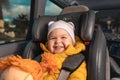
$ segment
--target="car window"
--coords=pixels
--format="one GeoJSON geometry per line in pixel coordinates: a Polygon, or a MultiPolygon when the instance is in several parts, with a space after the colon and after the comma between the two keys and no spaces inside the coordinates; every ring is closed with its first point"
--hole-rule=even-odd
{"type": "Polygon", "coordinates": [[[28,1],[24,0],[1,0],[0,7],[0,44],[2,43],[14,41],[23,40],[25,39],[28,28],[29,23],[30,19],[29,21],[30,17],[29,19],[30,15],[30,6],[31,0],[26,0],[28,1]]]}
{"type": "Polygon", "coordinates": [[[96,24],[99,24],[101,27],[104,33],[115,34],[120,34],[120,26],[119,28],[120,24],[120,16],[119,18],[120,10],[118,9],[115,9],[111,10],[101,10],[96,13],[96,24]]]}
{"type": "Polygon", "coordinates": [[[119,17],[120,13],[120,10],[118,9],[113,9],[109,10],[101,10],[96,13],[96,24],[100,26],[101,26],[102,29],[105,35],[107,42],[107,46],[108,44],[109,51],[111,55],[116,55],[120,56],[119,54],[120,48],[120,15],[119,17]]]}
{"type": "Polygon", "coordinates": [[[58,15],[61,11],[62,9],[55,4],[49,0],[45,0],[48,2],[46,2],[45,13],[44,15],[58,15]]]}

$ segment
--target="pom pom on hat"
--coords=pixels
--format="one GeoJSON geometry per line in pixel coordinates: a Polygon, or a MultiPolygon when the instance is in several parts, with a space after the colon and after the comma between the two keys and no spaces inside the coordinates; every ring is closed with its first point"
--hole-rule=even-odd
{"type": "Polygon", "coordinates": [[[71,37],[74,43],[75,43],[75,36],[74,32],[75,28],[74,24],[71,22],[66,22],[62,20],[58,20],[60,21],[50,21],[48,24],[48,30],[47,39],[49,35],[54,29],[60,28],[63,29],[67,31],[71,37]]]}

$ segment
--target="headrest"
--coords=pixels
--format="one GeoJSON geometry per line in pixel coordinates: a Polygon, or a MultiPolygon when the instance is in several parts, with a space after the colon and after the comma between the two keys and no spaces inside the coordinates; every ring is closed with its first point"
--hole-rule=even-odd
{"type": "Polygon", "coordinates": [[[33,41],[38,41],[43,42],[43,43],[47,41],[47,34],[48,30],[47,29],[49,20],[50,21],[56,21],[58,20],[71,21],[74,23],[76,30],[75,29],[75,34],[79,36],[83,41],[90,41],[92,38],[93,33],[94,29],[95,15],[94,11],[88,11],[86,12],[77,12],[65,14],[63,14],[55,16],[41,16],[39,19],[35,20],[34,25],[33,23],[33,28],[32,33],[33,41]]]}
{"type": "Polygon", "coordinates": [[[84,12],[89,11],[89,8],[87,6],[83,5],[78,5],[80,6],[70,6],[66,7],[62,10],[60,14],[65,14],[73,12],[84,12]]]}

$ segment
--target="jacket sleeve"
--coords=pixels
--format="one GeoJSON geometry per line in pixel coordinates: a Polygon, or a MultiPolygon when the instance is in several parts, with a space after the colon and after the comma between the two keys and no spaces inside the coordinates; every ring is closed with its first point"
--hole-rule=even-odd
{"type": "Polygon", "coordinates": [[[75,69],[77,70],[73,72],[70,76],[68,80],[86,80],[87,78],[87,72],[86,65],[85,61],[80,65],[81,66],[77,68],[79,69],[75,69]]]}

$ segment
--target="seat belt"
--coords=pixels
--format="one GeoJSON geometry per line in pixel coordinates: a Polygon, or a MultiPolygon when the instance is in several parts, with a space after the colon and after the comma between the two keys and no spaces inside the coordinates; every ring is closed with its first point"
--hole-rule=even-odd
{"type": "Polygon", "coordinates": [[[67,80],[70,74],[78,68],[84,60],[85,58],[83,54],[81,53],[77,53],[79,54],[72,55],[67,57],[63,63],[62,68],[60,74],[58,78],[58,80],[67,80]]]}

